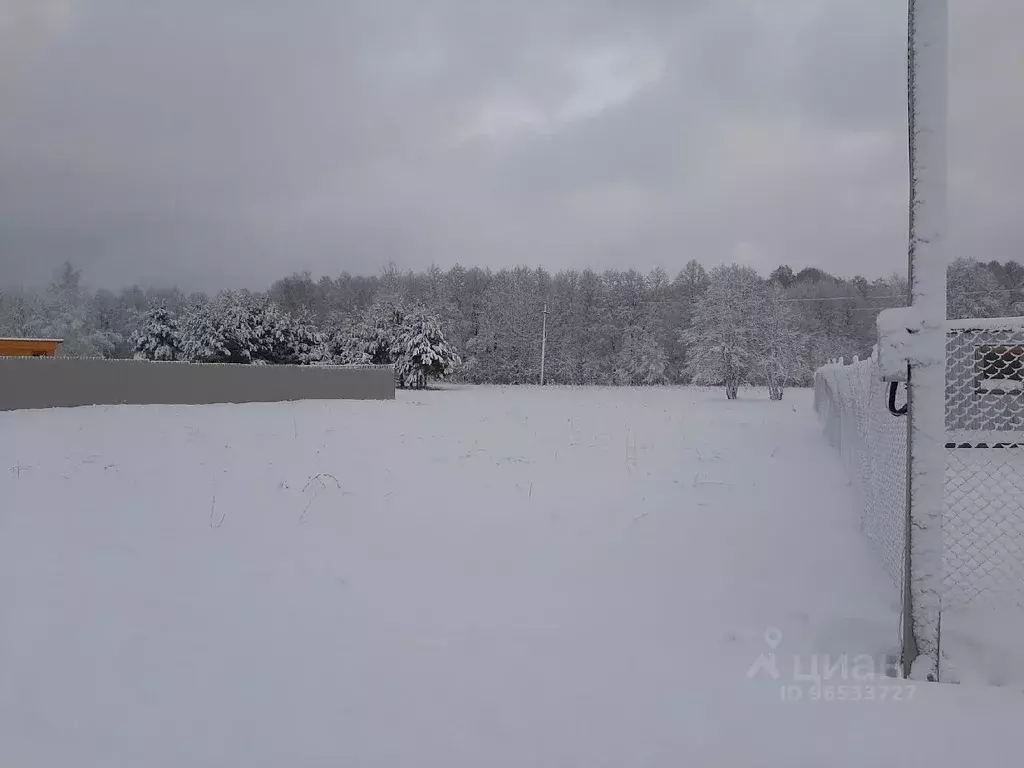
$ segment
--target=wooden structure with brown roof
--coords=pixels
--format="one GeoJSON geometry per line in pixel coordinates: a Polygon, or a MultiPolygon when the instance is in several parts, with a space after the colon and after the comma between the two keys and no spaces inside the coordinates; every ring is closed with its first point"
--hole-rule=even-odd
{"type": "Polygon", "coordinates": [[[0,357],[54,357],[58,347],[63,339],[10,338],[0,338],[0,357]]]}

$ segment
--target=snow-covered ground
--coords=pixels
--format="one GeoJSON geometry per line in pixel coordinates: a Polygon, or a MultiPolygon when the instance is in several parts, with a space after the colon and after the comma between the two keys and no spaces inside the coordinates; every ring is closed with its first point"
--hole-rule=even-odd
{"type": "Polygon", "coordinates": [[[456,388],[399,396],[398,401],[187,407],[115,407],[0,414],[0,763],[20,766],[393,766],[489,768],[631,766],[1012,766],[1020,763],[1024,697],[1019,689],[917,684],[867,674],[896,649],[898,598],[865,539],[840,460],[821,437],[807,391],[791,391],[781,404],[754,393],[728,403],[718,391],[685,389],[456,388]],[[814,684],[811,670],[831,676],[814,684]]]}

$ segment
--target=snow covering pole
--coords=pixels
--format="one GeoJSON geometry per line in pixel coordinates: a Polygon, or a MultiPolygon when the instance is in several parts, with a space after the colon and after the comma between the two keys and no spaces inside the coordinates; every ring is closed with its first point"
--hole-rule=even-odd
{"type": "Polygon", "coordinates": [[[913,341],[908,384],[908,499],[905,586],[903,660],[904,673],[915,679],[939,680],[940,634],[940,591],[942,579],[942,520],[945,456],[945,380],[946,258],[945,249],[947,202],[946,169],[948,0],[909,0],[908,28],[908,89],[910,196],[908,272],[912,310],[920,325],[913,341]]]}
{"type": "Polygon", "coordinates": [[[543,311],[542,338],[541,360],[540,369],[540,385],[543,386],[545,382],[545,369],[546,347],[546,318],[549,313],[545,302],[543,311]]]}

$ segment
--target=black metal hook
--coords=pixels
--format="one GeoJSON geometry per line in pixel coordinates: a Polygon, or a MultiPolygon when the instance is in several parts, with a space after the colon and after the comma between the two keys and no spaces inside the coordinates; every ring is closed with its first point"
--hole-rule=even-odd
{"type": "Polygon", "coordinates": [[[888,398],[888,409],[894,416],[902,416],[907,414],[908,408],[908,403],[904,403],[904,405],[898,408],[896,406],[896,398],[898,386],[898,382],[893,381],[890,382],[888,398]]]}

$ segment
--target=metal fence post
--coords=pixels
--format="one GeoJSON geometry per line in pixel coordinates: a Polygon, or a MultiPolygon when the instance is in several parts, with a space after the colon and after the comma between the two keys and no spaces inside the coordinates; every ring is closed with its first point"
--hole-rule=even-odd
{"type": "Polygon", "coordinates": [[[913,348],[908,386],[908,462],[903,667],[904,673],[916,679],[939,680],[942,541],[943,480],[945,464],[945,378],[946,260],[945,247],[947,196],[946,162],[948,1],[944,0],[909,0],[908,25],[908,86],[909,154],[911,183],[908,260],[911,302],[921,323],[913,348]]]}

